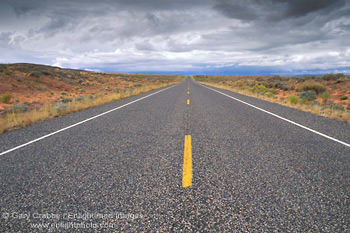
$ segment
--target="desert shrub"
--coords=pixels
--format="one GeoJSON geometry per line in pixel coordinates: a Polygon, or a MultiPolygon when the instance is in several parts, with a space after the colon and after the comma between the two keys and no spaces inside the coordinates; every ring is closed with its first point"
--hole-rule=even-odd
{"type": "Polygon", "coordinates": [[[308,104],[311,102],[306,99],[299,98],[299,102],[297,103],[302,104],[308,104]]]}
{"type": "Polygon", "coordinates": [[[20,104],[18,105],[13,105],[10,109],[9,107],[8,112],[12,112],[19,113],[25,112],[29,110],[29,106],[24,104],[20,104]]]}
{"type": "Polygon", "coordinates": [[[43,76],[44,75],[51,76],[52,74],[48,71],[42,71],[43,76]]]}
{"type": "Polygon", "coordinates": [[[65,109],[67,108],[67,104],[65,103],[59,102],[54,105],[54,109],[59,112],[60,112],[65,109]]]}
{"type": "Polygon", "coordinates": [[[9,93],[4,93],[6,94],[0,95],[0,102],[7,103],[9,103],[12,97],[13,96],[9,93]]]}
{"type": "Polygon", "coordinates": [[[297,83],[302,83],[306,81],[306,78],[304,77],[296,77],[293,79],[295,79],[297,83]]]}
{"type": "Polygon", "coordinates": [[[243,90],[248,90],[250,89],[246,86],[242,86],[238,88],[240,89],[239,90],[245,91],[243,90]]]}
{"type": "Polygon", "coordinates": [[[257,84],[254,82],[249,82],[245,84],[250,87],[253,87],[257,84]]]}
{"type": "Polygon", "coordinates": [[[82,95],[77,97],[76,96],[75,100],[81,102],[83,102],[87,100],[93,100],[93,96],[92,95],[86,96],[88,95],[82,95]]]}
{"type": "Polygon", "coordinates": [[[334,104],[330,106],[332,107],[331,108],[335,110],[342,111],[346,110],[345,109],[345,107],[339,104],[334,104]]]}
{"type": "Polygon", "coordinates": [[[288,84],[281,84],[283,85],[279,88],[285,91],[289,90],[290,88],[288,84]]]}
{"type": "Polygon", "coordinates": [[[349,98],[346,96],[344,96],[339,99],[341,100],[347,100],[349,98]]]}
{"type": "Polygon", "coordinates": [[[282,79],[279,75],[275,75],[275,76],[268,78],[269,83],[270,82],[273,82],[278,80],[279,81],[283,80],[282,79]]]}
{"type": "Polygon", "coordinates": [[[268,90],[264,85],[257,83],[253,86],[255,87],[250,88],[249,90],[254,93],[264,94],[264,93],[268,92],[268,90]]]}
{"type": "Polygon", "coordinates": [[[299,93],[299,97],[302,99],[310,101],[313,100],[317,99],[316,98],[316,93],[312,91],[308,90],[309,91],[301,91],[303,92],[299,93]]]}
{"type": "Polygon", "coordinates": [[[299,101],[299,97],[294,95],[291,95],[287,97],[286,100],[288,102],[292,104],[297,104],[299,101]]]}
{"type": "Polygon", "coordinates": [[[62,78],[67,78],[68,76],[68,74],[64,72],[60,71],[56,73],[58,74],[57,75],[62,78]]]}
{"type": "Polygon", "coordinates": [[[7,70],[6,72],[5,70],[5,75],[11,76],[12,74],[12,72],[7,70]]]}
{"type": "Polygon", "coordinates": [[[0,72],[4,72],[7,68],[6,65],[2,64],[0,64],[0,72]]]}
{"type": "Polygon", "coordinates": [[[335,104],[333,101],[329,100],[325,103],[328,105],[330,105],[330,106],[335,104]]]}
{"type": "Polygon", "coordinates": [[[273,95],[274,93],[274,95],[279,93],[280,92],[276,89],[271,89],[269,90],[273,95]]]}
{"type": "Polygon", "coordinates": [[[266,87],[267,83],[263,81],[254,81],[254,83],[253,81],[251,85],[254,87],[256,85],[258,85],[266,87]]]}
{"type": "Polygon", "coordinates": [[[68,84],[75,85],[76,83],[76,81],[74,80],[67,79],[63,79],[63,83],[64,82],[68,84]]]}
{"type": "Polygon", "coordinates": [[[321,99],[325,102],[332,97],[331,96],[328,92],[324,92],[319,95],[321,99]]]}
{"type": "Polygon", "coordinates": [[[308,78],[314,80],[317,78],[315,75],[312,75],[308,78]]]}
{"type": "Polygon", "coordinates": [[[72,102],[72,98],[64,98],[60,101],[62,101],[62,103],[67,103],[72,102]]]}
{"type": "Polygon", "coordinates": [[[328,90],[323,86],[319,84],[315,84],[307,82],[306,82],[302,84],[297,88],[298,93],[299,92],[303,92],[310,91],[316,92],[314,93],[318,94],[322,93],[328,90]]]}
{"type": "Polygon", "coordinates": [[[276,83],[275,86],[275,88],[278,88],[285,91],[289,90],[290,88],[288,84],[276,83]]]}
{"type": "Polygon", "coordinates": [[[279,87],[283,84],[279,82],[278,82],[273,86],[276,88],[281,88],[279,87]]]}
{"type": "Polygon", "coordinates": [[[271,82],[267,82],[266,85],[267,88],[273,88],[275,85],[272,83],[271,82]]]}
{"type": "Polygon", "coordinates": [[[315,99],[312,103],[312,105],[320,105],[320,103],[316,100],[315,99]]]}
{"type": "Polygon", "coordinates": [[[335,74],[331,73],[332,74],[326,74],[321,77],[323,80],[330,81],[334,81],[343,77],[345,75],[342,73],[335,74]]]}
{"type": "Polygon", "coordinates": [[[239,80],[237,81],[232,83],[232,85],[239,87],[241,87],[245,85],[243,80],[239,80]]]}
{"type": "Polygon", "coordinates": [[[343,83],[345,81],[340,79],[335,82],[336,84],[343,83]]]}
{"type": "Polygon", "coordinates": [[[334,85],[330,87],[334,90],[337,89],[337,86],[334,85]]]}
{"type": "Polygon", "coordinates": [[[75,98],[75,101],[81,102],[85,101],[86,98],[83,94],[82,96],[79,96],[75,98]]]}
{"type": "Polygon", "coordinates": [[[31,71],[29,75],[29,76],[39,78],[43,73],[41,71],[35,70],[33,71],[31,71]]]}
{"type": "Polygon", "coordinates": [[[134,87],[141,87],[143,85],[141,84],[134,84],[134,87]]]}
{"type": "Polygon", "coordinates": [[[66,92],[62,92],[59,94],[63,95],[67,95],[67,93],[66,92]]]}
{"type": "Polygon", "coordinates": [[[270,92],[266,92],[264,95],[268,97],[273,97],[274,95],[274,94],[270,92]]]}

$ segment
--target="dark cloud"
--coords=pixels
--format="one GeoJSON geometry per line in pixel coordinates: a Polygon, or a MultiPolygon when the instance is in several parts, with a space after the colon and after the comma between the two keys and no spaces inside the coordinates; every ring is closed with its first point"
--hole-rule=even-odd
{"type": "Polygon", "coordinates": [[[271,0],[275,3],[283,3],[286,5],[286,9],[285,14],[288,17],[300,17],[320,10],[324,10],[323,14],[324,13],[327,13],[341,7],[345,5],[345,0],[271,0]]]}
{"type": "Polygon", "coordinates": [[[154,51],[155,49],[155,47],[148,41],[144,41],[140,43],[136,43],[135,46],[137,50],[148,51],[154,51]]]}
{"type": "Polygon", "coordinates": [[[74,18],[70,17],[62,17],[61,15],[57,15],[55,16],[50,18],[48,22],[40,28],[30,31],[30,34],[43,34],[45,38],[53,37],[55,34],[60,33],[64,31],[74,30],[77,22],[74,18]]]}
{"type": "Polygon", "coordinates": [[[345,6],[345,0],[217,0],[217,2],[214,7],[214,8],[228,17],[231,18],[243,20],[262,20],[277,21],[284,20],[290,18],[295,18],[302,17],[314,12],[321,11],[322,14],[327,14],[340,8],[345,6]]]}
{"type": "Polygon", "coordinates": [[[165,10],[187,10],[191,8],[198,8],[198,6],[202,5],[206,5],[212,1],[208,0],[175,0],[171,1],[159,0],[146,0],[148,1],[142,0],[119,0],[117,1],[108,1],[112,4],[116,4],[121,7],[128,9],[131,9],[143,11],[165,10]]]}
{"type": "Polygon", "coordinates": [[[0,20],[7,23],[0,24],[0,50],[5,52],[1,61],[11,60],[7,57],[10,53],[13,59],[26,56],[26,60],[41,61],[50,64],[75,68],[86,67],[112,67],[137,70],[154,69],[164,70],[199,67],[250,66],[260,66],[313,67],[322,66],[321,62],[330,61],[326,65],[333,66],[344,65],[344,61],[350,57],[350,46],[347,40],[350,36],[350,3],[346,0],[171,0],[59,0],[1,0],[0,5],[0,20]]]}
{"type": "Polygon", "coordinates": [[[213,7],[219,11],[223,12],[223,14],[230,18],[246,20],[254,20],[258,18],[258,16],[253,7],[255,5],[249,4],[251,2],[242,0],[242,1],[219,0],[217,4],[213,7]]]}

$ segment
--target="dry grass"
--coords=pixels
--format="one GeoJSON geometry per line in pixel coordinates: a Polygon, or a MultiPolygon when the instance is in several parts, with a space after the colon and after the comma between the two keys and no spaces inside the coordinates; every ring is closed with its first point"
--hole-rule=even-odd
{"type": "Polygon", "coordinates": [[[343,121],[347,123],[350,123],[350,112],[345,110],[346,111],[335,110],[337,109],[327,107],[325,106],[309,104],[296,103],[292,101],[288,101],[286,97],[282,99],[275,97],[269,97],[264,95],[260,95],[256,93],[249,92],[248,90],[244,90],[230,86],[222,84],[220,84],[209,82],[199,82],[199,83],[223,89],[232,91],[246,95],[254,97],[286,106],[300,110],[308,112],[322,116],[334,119],[343,121]]]}
{"type": "Polygon", "coordinates": [[[104,104],[113,101],[170,85],[179,82],[186,77],[179,75],[130,74],[122,73],[106,73],[67,69],[55,67],[32,64],[18,63],[16,64],[0,64],[0,133],[13,129],[22,127],[51,118],[63,115],[104,104]]]}
{"type": "Polygon", "coordinates": [[[52,118],[59,116],[66,115],[70,113],[101,105],[114,101],[136,95],[156,89],[168,86],[177,83],[175,82],[171,82],[162,84],[151,85],[134,88],[132,93],[128,91],[126,91],[119,93],[112,93],[92,99],[88,98],[82,101],[79,101],[75,99],[71,102],[61,105],[65,107],[57,107],[57,103],[46,103],[43,105],[27,112],[19,113],[12,112],[8,112],[4,117],[0,117],[0,133],[2,133],[14,129],[23,127],[52,118]]]}

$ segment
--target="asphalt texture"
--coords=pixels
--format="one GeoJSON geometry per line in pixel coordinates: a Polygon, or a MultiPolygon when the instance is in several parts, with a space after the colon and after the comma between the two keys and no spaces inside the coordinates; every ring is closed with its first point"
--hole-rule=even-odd
{"type": "MultiPolygon", "coordinates": [[[[236,101],[202,86],[189,78],[184,82],[139,101],[1,156],[0,161],[0,232],[99,232],[103,231],[130,232],[243,232],[347,232],[350,228],[350,148],[236,101]],[[182,188],[182,171],[185,135],[192,135],[193,185],[187,188],[182,188]]],[[[4,151],[150,94],[151,92],[54,119],[0,135],[0,152],[4,151]]],[[[225,93],[347,143],[350,143],[350,126],[344,123],[224,90],[219,90],[225,93]]]]}

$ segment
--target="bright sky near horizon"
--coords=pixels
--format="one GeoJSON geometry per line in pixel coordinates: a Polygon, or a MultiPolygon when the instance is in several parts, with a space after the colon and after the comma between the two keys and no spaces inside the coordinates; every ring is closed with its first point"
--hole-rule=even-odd
{"type": "Polygon", "coordinates": [[[162,73],[217,74],[291,74],[339,72],[350,73],[350,0],[344,0],[129,0],[0,0],[0,63],[10,63],[25,62],[99,71],[162,73]]]}

